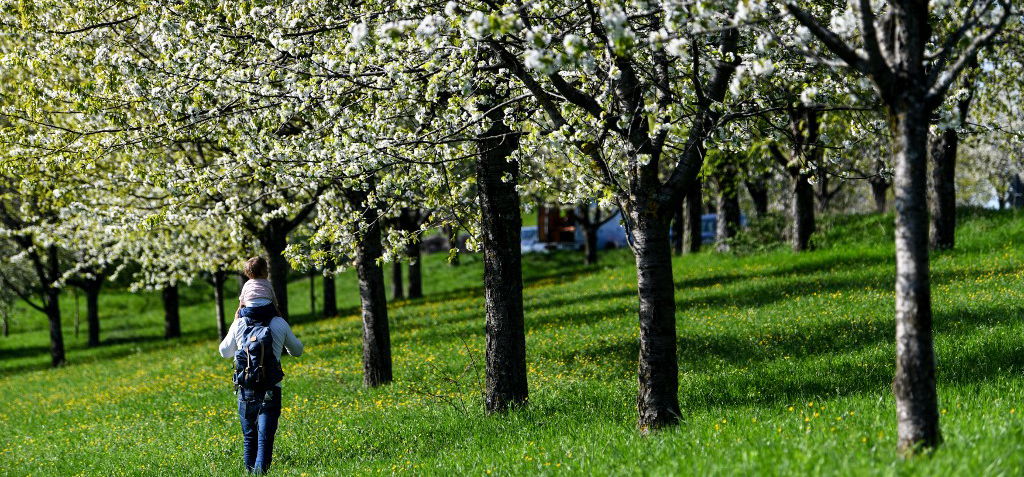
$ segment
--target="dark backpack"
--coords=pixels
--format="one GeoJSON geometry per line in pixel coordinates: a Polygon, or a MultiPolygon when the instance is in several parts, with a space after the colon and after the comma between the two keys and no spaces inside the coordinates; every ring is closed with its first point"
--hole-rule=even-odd
{"type": "Polygon", "coordinates": [[[246,389],[261,390],[268,389],[280,382],[284,375],[279,361],[274,353],[273,336],[269,327],[269,322],[275,317],[275,308],[272,304],[259,307],[246,307],[241,310],[240,315],[245,322],[237,331],[241,340],[241,344],[235,354],[234,361],[235,365],[234,384],[246,389]]]}

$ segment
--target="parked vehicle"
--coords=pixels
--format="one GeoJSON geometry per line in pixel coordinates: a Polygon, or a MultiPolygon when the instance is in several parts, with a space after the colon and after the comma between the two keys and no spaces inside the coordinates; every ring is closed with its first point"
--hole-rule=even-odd
{"type": "Polygon", "coordinates": [[[536,226],[527,226],[521,228],[521,253],[546,252],[547,250],[544,243],[539,241],[538,230],[536,226]]]}
{"type": "MultiPolygon", "coordinates": [[[[701,239],[703,244],[710,244],[716,242],[717,226],[717,214],[703,214],[701,224],[701,239]]],[[[747,218],[745,214],[740,214],[740,227],[744,229],[747,225],[747,218]]]]}
{"type": "MultiPolygon", "coordinates": [[[[616,215],[598,229],[598,240],[597,247],[602,250],[607,249],[623,248],[628,246],[626,231],[622,224],[622,219],[621,212],[617,212],[616,215]]],[[[584,238],[581,230],[580,230],[579,242],[582,246],[584,238]]]]}
{"type": "MultiPolygon", "coordinates": [[[[521,253],[545,252],[551,250],[582,250],[586,240],[583,227],[579,226],[571,217],[562,217],[555,214],[555,219],[548,225],[549,229],[547,240],[543,240],[538,226],[524,226],[521,230],[521,253]]],[[[615,216],[598,228],[597,235],[597,247],[602,250],[619,248],[628,246],[626,232],[622,224],[621,213],[617,212],[615,216]]],[[[546,209],[545,214],[553,214],[558,209],[546,209]]]]}

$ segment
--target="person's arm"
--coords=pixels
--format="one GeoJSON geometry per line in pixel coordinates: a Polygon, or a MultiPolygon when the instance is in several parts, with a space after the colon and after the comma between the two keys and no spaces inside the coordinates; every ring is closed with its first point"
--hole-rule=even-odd
{"type": "Polygon", "coordinates": [[[285,323],[285,331],[284,346],[289,355],[296,357],[301,356],[304,350],[304,346],[298,338],[294,334],[290,326],[285,323]]]}
{"type": "Polygon", "coordinates": [[[222,357],[227,358],[232,358],[237,350],[237,345],[235,337],[238,325],[238,319],[232,321],[232,323],[225,337],[219,345],[219,351],[222,357]]]}

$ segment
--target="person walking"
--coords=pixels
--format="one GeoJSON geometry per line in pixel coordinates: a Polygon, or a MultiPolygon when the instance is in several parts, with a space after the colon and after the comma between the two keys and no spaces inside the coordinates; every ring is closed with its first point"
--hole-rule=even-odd
{"type": "Polygon", "coordinates": [[[268,263],[263,257],[254,257],[245,262],[244,273],[249,279],[243,287],[239,298],[240,304],[234,320],[219,348],[222,357],[234,359],[234,382],[243,437],[243,458],[247,472],[261,474],[267,472],[272,462],[274,440],[282,405],[282,393],[281,382],[284,376],[281,364],[281,357],[284,351],[295,358],[303,353],[303,345],[294,334],[289,325],[277,310],[276,302],[268,277],[268,263]]]}

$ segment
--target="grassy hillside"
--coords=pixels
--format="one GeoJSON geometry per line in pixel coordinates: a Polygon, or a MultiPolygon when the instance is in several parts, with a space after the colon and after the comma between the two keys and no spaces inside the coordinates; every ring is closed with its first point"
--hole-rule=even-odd
{"type": "MultiPolygon", "coordinates": [[[[1022,214],[974,211],[961,218],[958,250],[933,256],[933,285],[940,402],[945,443],[934,456],[907,461],[896,459],[894,403],[889,389],[893,372],[892,216],[841,217],[828,220],[816,251],[797,256],[784,250],[741,257],[704,253],[675,259],[682,422],[678,427],[643,438],[635,429],[637,335],[635,276],[628,251],[605,253],[600,266],[582,267],[576,254],[527,257],[524,265],[530,406],[505,416],[484,416],[481,403],[483,324],[479,258],[466,256],[461,267],[448,267],[439,255],[425,258],[425,299],[390,304],[396,382],[380,390],[361,387],[360,328],[355,281],[350,273],[338,280],[341,317],[319,320],[308,314],[308,279],[291,284],[296,334],[306,343],[307,355],[285,361],[285,404],[272,473],[280,475],[347,475],[355,473],[485,474],[826,474],[1007,475],[1024,473],[1024,420],[1024,223],[1022,214]]],[[[101,299],[104,346],[84,349],[85,332],[73,337],[73,299],[64,299],[70,366],[49,371],[44,317],[23,310],[15,319],[11,335],[0,342],[0,475],[235,475],[241,473],[240,437],[228,361],[217,357],[211,289],[198,283],[183,294],[183,339],[163,341],[159,295],[108,291],[101,299]]]]}

